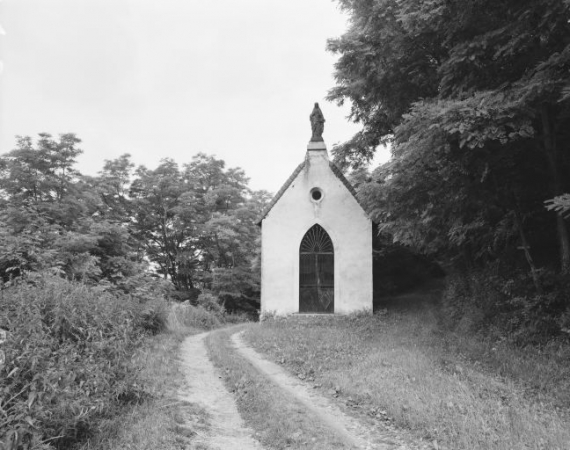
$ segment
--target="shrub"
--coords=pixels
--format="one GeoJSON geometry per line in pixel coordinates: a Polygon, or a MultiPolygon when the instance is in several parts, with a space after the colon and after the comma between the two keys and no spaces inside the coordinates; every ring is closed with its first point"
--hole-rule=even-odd
{"type": "Polygon", "coordinates": [[[496,338],[508,338],[518,345],[543,344],[551,340],[565,336],[566,319],[570,313],[570,299],[567,294],[570,290],[570,284],[567,279],[555,275],[547,269],[539,273],[541,292],[537,292],[532,279],[529,274],[522,272],[502,276],[484,271],[452,276],[448,277],[446,288],[442,299],[442,322],[448,328],[463,332],[481,331],[494,334],[496,338]]]}
{"type": "Polygon", "coordinates": [[[114,415],[125,402],[139,401],[144,395],[129,357],[140,342],[149,323],[148,318],[140,318],[141,305],[127,296],[117,298],[108,293],[98,291],[81,284],[47,276],[34,278],[33,283],[21,283],[0,292],[0,327],[8,330],[8,340],[2,345],[7,360],[0,370],[0,441],[6,449],[41,448],[68,448],[92,434],[102,419],[114,415]]]}
{"type": "Polygon", "coordinates": [[[144,305],[139,315],[139,326],[144,330],[154,335],[158,334],[166,329],[168,324],[169,307],[165,299],[154,299],[144,304],[144,305]]]}
{"type": "Polygon", "coordinates": [[[198,296],[197,301],[198,305],[211,312],[219,316],[223,315],[225,313],[225,309],[221,304],[219,298],[210,292],[204,291],[198,296]]]}
{"type": "Polygon", "coordinates": [[[222,325],[222,322],[217,315],[200,306],[193,306],[189,304],[176,304],[172,306],[168,321],[168,328],[173,332],[185,327],[189,327],[211,329],[216,328],[222,325]]]}

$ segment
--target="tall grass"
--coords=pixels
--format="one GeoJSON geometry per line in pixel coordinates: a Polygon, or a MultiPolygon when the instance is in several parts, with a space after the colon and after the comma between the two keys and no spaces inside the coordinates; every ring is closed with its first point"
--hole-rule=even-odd
{"type": "Polygon", "coordinates": [[[96,290],[85,285],[49,276],[37,276],[32,283],[22,283],[0,291],[0,327],[8,330],[8,340],[2,345],[7,360],[0,370],[0,441],[6,449],[13,450],[23,448],[69,448],[93,435],[103,421],[117,414],[124,406],[141,402],[149,395],[139,381],[138,374],[131,357],[147,335],[158,332],[165,325],[164,302],[158,299],[144,304],[129,296],[117,296],[96,290]]]}
{"type": "Polygon", "coordinates": [[[170,309],[167,320],[168,326],[168,330],[171,332],[183,332],[188,328],[207,330],[220,327],[222,323],[220,316],[200,306],[194,306],[187,304],[173,304],[170,309]]]}
{"type": "MultiPolygon", "coordinates": [[[[185,389],[185,377],[181,371],[178,359],[179,344],[189,335],[220,327],[229,317],[220,310],[209,310],[203,307],[184,304],[172,304],[167,306],[164,332],[145,340],[134,355],[132,359],[139,372],[139,381],[151,395],[143,402],[131,406],[119,420],[110,420],[105,422],[97,435],[84,446],[84,450],[110,450],[117,449],[156,450],[177,450],[181,448],[203,448],[195,442],[195,438],[208,433],[210,426],[209,415],[202,407],[179,399],[179,393],[185,389]]],[[[156,313],[162,311],[162,306],[149,308],[156,313]]]]}
{"type": "Polygon", "coordinates": [[[150,394],[145,401],[125,408],[120,416],[104,421],[99,428],[99,432],[81,447],[84,450],[157,450],[177,450],[191,447],[194,437],[199,434],[206,433],[209,428],[209,417],[198,405],[178,400],[178,391],[184,388],[184,378],[178,363],[178,350],[180,342],[186,335],[202,331],[197,329],[185,329],[179,328],[149,338],[139,348],[133,356],[133,362],[139,373],[139,380],[150,394]]]}
{"type": "MultiPolygon", "coordinates": [[[[469,361],[468,346],[441,332],[433,309],[428,307],[400,312],[387,312],[370,317],[356,316],[344,318],[275,320],[248,329],[246,337],[255,346],[296,373],[339,395],[340,400],[349,403],[356,410],[413,430],[418,437],[437,441],[439,446],[457,450],[500,450],[526,448],[566,450],[570,448],[570,422],[554,407],[556,399],[546,391],[540,398],[533,397],[522,384],[494,372],[480,360],[469,361]]],[[[559,375],[567,370],[567,366],[557,370],[559,375]]],[[[510,365],[519,359],[513,354],[510,365]]]]}

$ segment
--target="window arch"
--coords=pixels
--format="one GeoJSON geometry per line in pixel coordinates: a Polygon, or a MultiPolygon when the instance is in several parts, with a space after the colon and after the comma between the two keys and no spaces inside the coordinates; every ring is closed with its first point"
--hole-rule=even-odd
{"type": "Polygon", "coordinates": [[[327,232],[319,225],[316,224],[308,230],[302,239],[300,249],[301,253],[334,253],[332,241],[327,232]]]}
{"type": "Polygon", "coordinates": [[[299,313],[334,313],[334,249],[332,241],[327,232],[319,225],[315,224],[305,234],[301,242],[299,252],[299,313]]]}

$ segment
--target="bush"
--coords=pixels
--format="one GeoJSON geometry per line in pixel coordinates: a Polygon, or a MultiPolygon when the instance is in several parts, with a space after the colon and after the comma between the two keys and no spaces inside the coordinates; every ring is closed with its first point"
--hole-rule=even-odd
{"type": "Polygon", "coordinates": [[[570,315],[570,283],[566,278],[558,276],[547,270],[542,270],[539,275],[540,292],[537,291],[533,281],[529,274],[522,272],[502,276],[484,271],[473,272],[461,275],[455,275],[448,277],[446,288],[442,299],[442,321],[446,328],[462,332],[474,332],[479,331],[496,338],[507,338],[518,345],[543,344],[553,339],[569,337],[566,328],[567,319],[570,315]]]}
{"type": "Polygon", "coordinates": [[[139,315],[139,326],[144,330],[154,335],[155,335],[163,331],[167,328],[168,322],[169,308],[165,299],[155,299],[146,303],[139,315]]]}
{"type": "Polygon", "coordinates": [[[219,298],[210,292],[204,291],[198,296],[197,300],[197,304],[207,310],[217,315],[217,316],[221,316],[225,313],[225,309],[221,304],[219,298]]]}
{"type": "Polygon", "coordinates": [[[119,298],[73,282],[48,276],[36,277],[32,283],[21,283],[0,292],[0,327],[8,330],[8,340],[2,345],[7,360],[0,370],[0,442],[9,450],[24,449],[70,448],[91,435],[102,419],[112,416],[126,403],[140,400],[145,395],[137,380],[137,373],[129,358],[145,334],[144,329],[154,330],[158,326],[160,314],[141,314],[141,305],[129,296],[119,298]]]}
{"type": "Polygon", "coordinates": [[[169,324],[168,328],[173,331],[176,331],[182,328],[187,327],[210,329],[216,328],[222,325],[222,322],[217,315],[200,306],[193,306],[189,304],[174,304],[170,313],[168,322],[169,324]]]}

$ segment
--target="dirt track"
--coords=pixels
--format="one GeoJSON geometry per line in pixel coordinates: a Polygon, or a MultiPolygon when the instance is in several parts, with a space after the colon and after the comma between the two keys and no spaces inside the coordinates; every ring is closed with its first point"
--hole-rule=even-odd
{"type": "MultiPolygon", "coordinates": [[[[260,443],[253,438],[254,432],[246,427],[238,412],[233,397],[225,388],[215,368],[209,359],[203,341],[207,333],[186,338],[181,348],[181,357],[188,387],[181,394],[181,399],[200,405],[209,415],[211,427],[209,434],[197,437],[192,448],[205,448],[213,450],[259,450],[263,448],[260,443]]],[[[304,383],[290,375],[277,365],[265,359],[253,349],[245,344],[237,332],[231,338],[236,351],[279,388],[284,390],[290,398],[294,399],[315,416],[346,444],[346,448],[372,450],[407,450],[406,445],[390,432],[384,429],[364,424],[345,414],[329,400],[313,389],[309,389],[304,383]]]]}
{"type": "Polygon", "coordinates": [[[237,410],[235,402],[231,394],[225,388],[215,368],[209,359],[203,341],[207,333],[187,337],[181,347],[182,368],[186,379],[186,388],[179,394],[181,399],[201,406],[208,414],[211,427],[210,432],[206,435],[197,436],[193,441],[193,448],[199,449],[224,450],[260,450],[264,448],[252,437],[253,431],[245,426],[237,410]]]}

